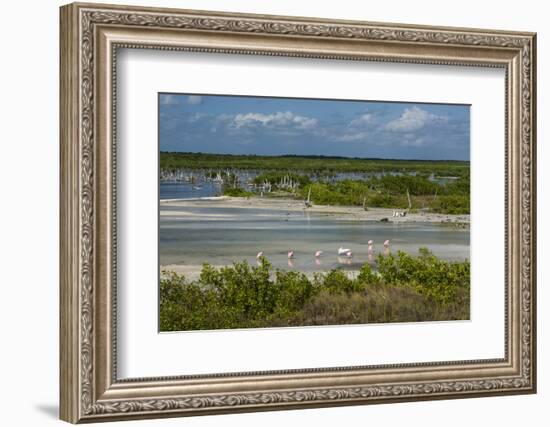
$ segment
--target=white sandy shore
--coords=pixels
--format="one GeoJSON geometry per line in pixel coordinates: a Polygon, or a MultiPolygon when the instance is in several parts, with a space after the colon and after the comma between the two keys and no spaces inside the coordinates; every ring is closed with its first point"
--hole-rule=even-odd
{"type": "MultiPolygon", "coordinates": [[[[224,197],[215,197],[191,199],[183,199],[161,200],[161,206],[160,215],[181,216],[194,215],[190,213],[179,211],[163,211],[162,207],[204,207],[209,206],[223,208],[244,208],[274,210],[283,210],[290,212],[305,211],[311,213],[329,215],[344,220],[380,221],[386,218],[388,222],[397,223],[437,223],[470,224],[470,214],[462,215],[441,214],[421,211],[414,213],[408,213],[403,217],[392,217],[395,209],[379,208],[370,208],[366,211],[360,206],[346,206],[314,205],[306,209],[304,203],[298,200],[281,198],[253,197],[247,198],[222,196],[224,197]]],[[[405,210],[397,210],[402,212],[405,210]]]]}
{"type": "MultiPolygon", "coordinates": [[[[172,272],[176,273],[180,275],[184,275],[188,280],[193,281],[197,280],[199,277],[202,269],[202,265],[189,265],[173,264],[168,265],[161,265],[160,268],[161,275],[162,277],[164,272],[172,272]]],[[[224,266],[222,265],[213,265],[211,266],[218,269],[224,266]]]]}
{"type": "MultiPolygon", "coordinates": [[[[162,273],[169,273],[173,272],[179,275],[183,275],[187,280],[191,281],[195,281],[199,279],[202,269],[202,265],[191,265],[173,264],[168,265],[161,265],[160,268],[161,276],[163,277],[166,275],[162,273]]],[[[354,278],[358,273],[359,275],[359,270],[343,270],[346,275],[350,278],[354,278]]],[[[326,273],[326,271],[299,271],[305,274],[308,278],[312,279],[315,273],[326,273]]],[[[210,265],[217,269],[219,269],[227,265],[210,265]]]]}

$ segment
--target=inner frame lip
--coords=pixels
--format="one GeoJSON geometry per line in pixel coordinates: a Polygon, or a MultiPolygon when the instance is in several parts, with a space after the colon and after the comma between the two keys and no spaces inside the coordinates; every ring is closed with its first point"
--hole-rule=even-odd
{"type": "MultiPolygon", "coordinates": [[[[420,368],[429,372],[431,368],[448,367],[455,369],[465,369],[481,367],[502,367],[509,375],[509,338],[508,334],[509,326],[508,316],[505,309],[505,327],[504,358],[498,358],[448,361],[419,362],[395,364],[339,366],[331,367],[257,371],[211,373],[207,374],[175,375],[155,377],[144,377],[118,378],[115,370],[112,379],[113,383],[149,383],[155,381],[190,381],[202,379],[222,379],[236,377],[262,377],[275,375],[330,374],[338,373],[338,378],[343,374],[359,371],[371,371],[383,369],[416,369],[420,368]]],[[[491,68],[500,68],[505,70],[505,95],[508,100],[509,62],[474,62],[459,60],[420,59],[410,58],[404,59],[381,57],[364,55],[358,56],[324,55],[289,52],[278,52],[275,56],[294,57],[310,59],[346,60],[352,61],[404,63],[415,65],[431,65],[491,68]]],[[[273,56],[272,51],[268,49],[263,50],[253,49],[208,48],[188,46],[167,46],[144,43],[128,43],[116,41],[112,41],[112,81],[116,82],[116,65],[117,53],[119,49],[167,50],[175,51],[207,53],[218,53],[234,55],[250,55],[273,56]]],[[[340,98],[317,98],[257,95],[235,95],[221,94],[218,96],[258,97],[292,99],[310,99],[335,100],[365,102],[376,102],[376,100],[364,100],[340,98]]],[[[472,106],[471,104],[426,102],[392,101],[383,100],[379,102],[454,105],[472,106]]],[[[116,346],[116,310],[114,310],[113,353],[113,366],[117,365],[116,346]]],[[[508,277],[505,273],[505,306],[508,307],[508,277]]],[[[116,120],[112,123],[113,133],[113,150],[116,151],[116,120]]],[[[113,111],[116,111],[116,83],[113,88],[113,111]]],[[[505,239],[505,271],[507,268],[508,260],[507,239],[505,239]]],[[[508,192],[506,187],[505,216],[508,217],[508,192]]],[[[184,92],[189,95],[215,95],[212,93],[184,92]]],[[[508,140],[506,131],[505,161],[507,166],[508,140]]],[[[184,94],[179,92],[162,91],[157,94],[184,94]]],[[[507,187],[508,168],[505,166],[505,186],[507,187]]],[[[508,114],[506,114],[504,127],[508,127],[508,114]]],[[[113,296],[116,301],[116,284],[113,296]]],[[[116,173],[113,183],[116,189],[116,173]]],[[[508,110],[508,102],[505,102],[505,109],[508,110]]],[[[116,198],[113,205],[116,213],[116,198]]],[[[116,234],[116,222],[114,225],[114,234],[116,234]]],[[[105,26],[111,31],[112,26],[105,26]]],[[[472,48],[481,49],[478,45],[472,48]]]]}

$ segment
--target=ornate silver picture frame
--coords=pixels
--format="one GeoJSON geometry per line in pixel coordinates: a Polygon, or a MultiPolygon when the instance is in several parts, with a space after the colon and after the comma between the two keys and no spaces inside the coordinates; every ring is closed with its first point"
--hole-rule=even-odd
{"type": "Polygon", "coordinates": [[[60,418],[71,423],[301,408],[532,393],[536,392],[536,143],[536,35],[531,33],[346,21],[76,3],[61,7],[60,120],[61,151],[60,252],[60,418]],[[505,254],[504,358],[494,359],[333,367],[165,377],[120,379],[117,374],[117,337],[116,130],[117,51],[123,48],[273,56],[456,66],[498,67],[505,71],[505,163],[505,254]]]}

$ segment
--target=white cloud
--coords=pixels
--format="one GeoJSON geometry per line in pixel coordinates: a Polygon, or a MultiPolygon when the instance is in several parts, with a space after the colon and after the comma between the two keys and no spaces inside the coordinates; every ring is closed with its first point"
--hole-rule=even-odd
{"type": "MultiPolygon", "coordinates": [[[[180,95],[170,94],[161,94],[160,101],[161,105],[171,106],[179,104],[180,95]]],[[[190,105],[197,105],[202,103],[203,96],[189,95],[191,96],[187,96],[186,102],[190,105]]]]}
{"type": "Polygon", "coordinates": [[[429,142],[428,138],[422,137],[418,137],[420,138],[409,139],[405,139],[401,141],[401,145],[404,146],[419,147],[427,145],[429,142]]]}
{"type": "Polygon", "coordinates": [[[358,132],[356,133],[351,133],[340,135],[335,138],[338,141],[349,142],[361,140],[365,140],[368,138],[369,134],[368,132],[358,132]]]}
{"type": "Polygon", "coordinates": [[[438,123],[445,123],[448,121],[448,117],[444,116],[439,116],[431,113],[416,106],[410,108],[406,108],[398,119],[388,122],[384,127],[386,130],[400,132],[411,132],[420,129],[429,124],[438,123]]]}
{"type": "Polygon", "coordinates": [[[237,114],[233,119],[230,126],[237,129],[244,127],[262,126],[271,128],[282,127],[307,130],[315,128],[318,122],[317,119],[303,116],[297,115],[289,111],[284,112],[277,112],[270,114],[255,113],[237,114]]]}
{"type": "Polygon", "coordinates": [[[188,121],[189,123],[193,123],[198,121],[208,116],[204,113],[195,113],[190,116],[189,115],[188,121]]]}
{"type": "Polygon", "coordinates": [[[163,105],[167,106],[176,105],[178,104],[178,99],[176,95],[166,94],[161,94],[160,99],[160,104],[163,105]]]}
{"type": "Polygon", "coordinates": [[[362,126],[369,124],[373,122],[373,115],[369,113],[366,113],[351,121],[349,125],[357,127],[362,126]]]}
{"type": "Polygon", "coordinates": [[[187,103],[191,105],[197,105],[202,103],[202,96],[192,95],[191,95],[187,97],[187,103]]]}

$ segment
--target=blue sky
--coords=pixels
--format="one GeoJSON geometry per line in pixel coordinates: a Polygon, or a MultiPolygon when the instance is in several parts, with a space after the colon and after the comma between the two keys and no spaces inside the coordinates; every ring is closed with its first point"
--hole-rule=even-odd
{"type": "Polygon", "coordinates": [[[460,105],[328,100],[285,98],[199,95],[159,94],[159,130],[161,151],[172,151],[235,154],[278,155],[286,154],[303,155],[316,155],[372,158],[469,160],[470,130],[470,106],[460,105]]]}

